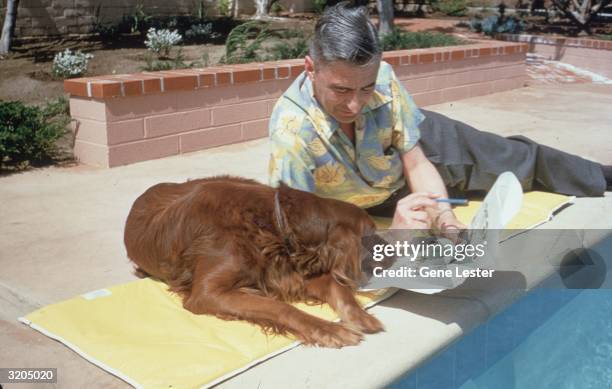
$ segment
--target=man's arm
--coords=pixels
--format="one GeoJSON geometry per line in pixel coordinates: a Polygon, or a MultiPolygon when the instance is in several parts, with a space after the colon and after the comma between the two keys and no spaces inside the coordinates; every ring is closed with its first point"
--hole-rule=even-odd
{"type": "MultiPolygon", "coordinates": [[[[448,193],[441,177],[432,163],[427,158],[418,144],[402,155],[403,169],[407,184],[413,193],[419,192],[432,193],[444,198],[448,197],[448,193]]],[[[465,228],[464,224],[457,220],[449,204],[445,203],[437,203],[437,209],[432,211],[430,214],[433,218],[432,223],[434,227],[440,230],[450,227],[461,228],[465,228]]]]}

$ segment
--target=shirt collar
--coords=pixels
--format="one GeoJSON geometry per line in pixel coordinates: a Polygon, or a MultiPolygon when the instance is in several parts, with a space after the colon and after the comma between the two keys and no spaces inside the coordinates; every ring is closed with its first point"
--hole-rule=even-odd
{"type": "MultiPolygon", "coordinates": [[[[332,117],[324,111],[314,96],[311,80],[307,76],[304,70],[290,86],[284,96],[298,106],[312,119],[313,123],[318,123],[316,130],[329,139],[339,127],[338,122],[332,117]]],[[[381,72],[379,71],[374,93],[362,110],[362,114],[370,112],[392,101],[391,95],[384,93],[385,89],[381,84],[381,72]]],[[[381,69],[384,64],[381,63],[381,69]]]]}

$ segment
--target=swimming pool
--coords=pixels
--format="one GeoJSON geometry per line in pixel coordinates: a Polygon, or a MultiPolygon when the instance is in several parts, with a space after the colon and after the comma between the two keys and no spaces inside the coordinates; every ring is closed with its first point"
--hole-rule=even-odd
{"type": "MultiPolygon", "coordinates": [[[[590,289],[586,290],[545,288],[532,291],[505,310],[468,334],[426,363],[390,386],[394,389],[453,388],[465,389],[544,388],[612,388],[612,292],[609,273],[601,289],[590,289]]],[[[605,252],[606,262],[610,263],[612,240],[608,239],[599,249],[600,253],[605,252]]]]}

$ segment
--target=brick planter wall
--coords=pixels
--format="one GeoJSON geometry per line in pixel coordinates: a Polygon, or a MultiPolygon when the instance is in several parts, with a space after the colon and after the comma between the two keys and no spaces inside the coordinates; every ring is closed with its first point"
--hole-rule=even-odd
{"type": "MultiPolygon", "coordinates": [[[[76,157],[83,163],[105,167],[111,167],[204,149],[268,136],[268,118],[277,99],[303,70],[303,60],[282,61],[218,67],[95,77],[66,80],[64,86],[70,97],[71,116],[78,121],[75,148],[76,157]]],[[[394,66],[396,73],[419,105],[428,105],[517,88],[524,84],[527,45],[505,42],[485,42],[472,45],[388,52],[384,53],[384,59],[394,66]]]]}
{"type": "Polygon", "coordinates": [[[505,34],[500,37],[507,41],[526,43],[529,45],[529,52],[538,54],[543,56],[549,60],[559,61],[573,65],[593,72],[599,74],[608,78],[612,78],[612,41],[589,39],[582,39],[572,38],[505,34]]]}

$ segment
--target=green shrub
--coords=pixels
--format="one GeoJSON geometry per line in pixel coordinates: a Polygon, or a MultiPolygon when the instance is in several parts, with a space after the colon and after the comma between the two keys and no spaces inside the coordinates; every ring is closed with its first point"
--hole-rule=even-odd
{"type": "Polygon", "coordinates": [[[325,9],[327,5],[327,0],[314,0],[313,3],[313,7],[316,14],[322,14],[325,9]]]}
{"type": "Polygon", "coordinates": [[[449,16],[465,16],[467,12],[467,4],[466,0],[433,0],[432,3],[432,8],[437,11],[449,16]]]}
{"type": "Polygon", "coordinates": [[[255,62],[262,60],[259,52],[263,43],[269,36],[267,23],[261,23],[257,21],[250,21],[236,27],[228,34],[225,45],[225,54],[221,59],[220,63],[231,64],[255,62]]]}
{"type": "Polygon", "coordinates": [[[270,12],[273,14],[277,14],[284,11],[285,10],[281,3],[277,1],[276,1],[271,5],[270,10],[270,12]]]}
{"type": "Polygon", "coordinates": [[[514,16],[504,17],[496,15],[492,15],[483,19],[477,18],[473,18],[470,22],[470,28],[476,32],[481,32],[489,36],[493,36],[504,33],[515,34],[521,33],[524,29],[524,23],[518,18],[514,16]]]}
{"type": "Polygon", "coordinates": [[[381,44],[384,51],[397,50],[434,47],[449,46],[464,44],[464,41],[451,35],[435,32],[407,32],[395,27],[391,33],[386,35],[381,39],[381,44]]]}
{"type": "Polygon", "coordinates": [[[218,7],[218,11],[220,15],[226,17],[230,16],[231,12],[231,0],[218,0],[217,7],[218,7]]]}
{"type": "Polygon", "coordinates": [[[308,53],[309,46],[308,45],[308,41],[304,38],[299,38],[293,41],[283,41],[279,42],[267,50],[268,54],[269,52],[268,60],[278,60],[291,59],[304,58],[308,53]]]}
{"type": "Polygon", "coordinates": [[[65,135],[70,118],[68,114],[68,101],[62,97],[42,107],[28,106],[18,101],[0,101],[0,169],[21,169],[33,164],[50,161],[56,156],[57,150],[56,142],[65,135]]]}

